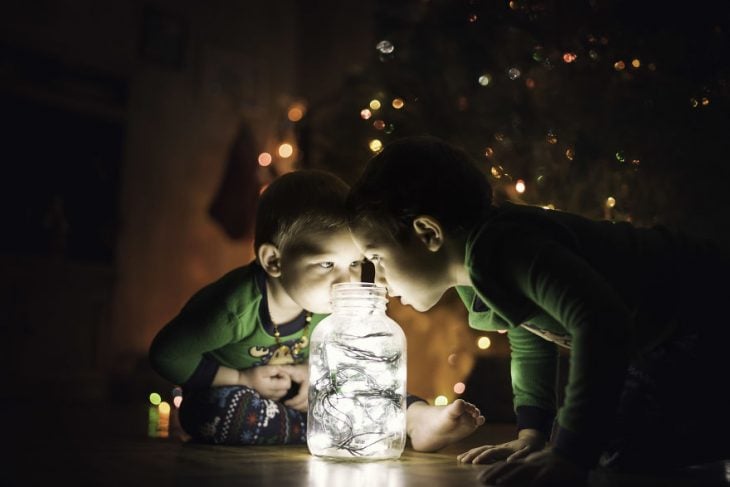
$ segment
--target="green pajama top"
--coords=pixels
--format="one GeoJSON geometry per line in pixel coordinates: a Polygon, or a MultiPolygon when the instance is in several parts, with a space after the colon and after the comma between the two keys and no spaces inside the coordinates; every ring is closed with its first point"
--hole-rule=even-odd
{"type": "Polygon", "coordinates": [[[172,383],[192,387],[209,387],[220,365],[239,370],[271,363],[300,363],[308,357],[309,336],[314,328],[326,315],[314,313],[304,338],[304,320],[302,316],[290,323],[279,325],[281,344],[289,348],[282,350],[276,343],[266,304],[264,272],[255,261],[233,270],[195,293],[178,314],[160,330],[152,342],[149,353],[149,359],[154,370],[172,383]],[[301,353],[295,354],[295,347],[298,343],[302,348],[301,353]]]}
{"type": "MultiPolygon", "coordinates": [[[[457,291],[469,310],[469,323],[472,328],[483,330],[507,330],[511,349],[511,367],[514,401],[519,427],[534,427],[549,432],[539,420],[519,417],[535,410],[546,412],[552,417],[556,408],[557,345],[569,347],[571,351],[570,367],[564,402],[558,414],[558,447],[562,435],[568,448],[586,464],[595,464],[602,439],[611,425],[629,361],[672,334],[683,317],[691,314],[680,309],[681,298],[693,287],[701,284],[692,276],[703,252],[701,248],[661,227],[637,228],[630,224],[590,220],[573,214],[524,205],[506,203],[493,209],[484,222],[467,239],[465,263],[474,287],[458,286],[457,291]]],[[[693,295],[702,295],[695,287],[693,295]]]]}

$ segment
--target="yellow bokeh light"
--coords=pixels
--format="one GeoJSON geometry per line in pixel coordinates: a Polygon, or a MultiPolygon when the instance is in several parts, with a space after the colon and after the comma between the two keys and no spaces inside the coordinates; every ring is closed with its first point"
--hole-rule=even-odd
{"type": "Polygon", "coordinates": [[[483,336],[478,339],[477,344],[478,348],[484,350],[490,347],[491,345],[491,341],[489,337],[483,336]]]}
{"type": "Polygon", "coordinates": [[[641,65],[641,63],[639,59],[633,59],[631,63],[632,67],[637,68],[639,68],[641,65]]]}
{"type": "Polygon", "coordinates": [[[288,143],[283,143],[279,146],[278,151],[278,153],[280,157],[286,158],[290,157],[293,153],[294,150],[292,145],[288,143]]]}
{"type": "Polygon", "coordinates": [[[378,139],[372,139],[369,143],[369,149],[373,152],[379,152],[382,148],[383,147],[382,142],[378,139]]]}
{"type": "Polygon", "coordinates": [[[375,99],[374,99],[370,101],[369,106],[371,110],[377,110],[381,108],[381,104],[379,100],[375,99]]]}
{"type": "Polygon", "coordinates": [[[396,109],[402,109],[405,104],[404,100],[401,98],[394,98],[392,102],[392,107],[396,109]]]}
{"type": "Polygon", "coordinates": [[[465,384],[461,382],[459,382],[455,384],[453,388],[454,393],[459,394],[463,394],[466,388],[465,384]]]}
{"type": "Polygon", "coordinates": [[[272,160],[272,157],[270,153],[266,152],[262,152],[258,157],[258,161],[259,165],[265,167],[271,164],[272,160]]]}
{"type": "Polygon", "coordinates": [[[625,65],[624,61],[620,60],[614,63],[614,68],[618,71],[624,70],[625,69],[625,65]]]}
{"type": "Polygon", "coordinates": [[[515,190],[519,193],[521,194],[525,192],[526,188],[525,182],[521,179],[519,179],[515,184],[515,190]]]}
{"type": "Polygon", "coordinates": [[[161,414],[169,414],[171,407],[169,403],[162,401],[158,406],[158,408],[161,414]]]}
{"type": "Polygon", "coordinates": [[[605,203],[608,208],[612,208],[615,207],[616,203],[616,201],[614,197],[610,196],[606,199],[606,203],[605,203]]]}
{"type": "Polygon", "coordinates": [[[438,395],[434,400],[434,405],[439,406],[444,406],[448,404],[448,399],[447,397],[443,395],[438,395]]]}
{"type": "Polygon", "coordinates": [[[149,395],[149,400],[151,404],[155,405],[159,405],[162,399],[159,393],[154,392],[149,395]]]}

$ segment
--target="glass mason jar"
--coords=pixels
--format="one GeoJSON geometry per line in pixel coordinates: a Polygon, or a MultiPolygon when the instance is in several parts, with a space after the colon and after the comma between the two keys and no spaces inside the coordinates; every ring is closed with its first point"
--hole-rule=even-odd
{"type": "Polygon", "coordinates": [[[333,312],[319,323],[312,333],[310,339],[307,441],[309,450],[314,456],[368,461],[400,458],[406,441],[406,339],[401,327],[386,314],[386,288],[370,283],[359,282],[335,284],[332,289],[333,312]]]}

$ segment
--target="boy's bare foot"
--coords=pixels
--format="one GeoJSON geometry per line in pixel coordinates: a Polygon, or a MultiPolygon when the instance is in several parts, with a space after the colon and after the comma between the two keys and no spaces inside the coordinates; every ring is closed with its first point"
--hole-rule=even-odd
{"type": "Polygon", "coordinates": [[[418,451],[431,452],[438,450],[469,435],[485,422],[485,418],[481,414],[478,408],[472,404],[461,399],[457,400],[446,406],[431,406],[424,402],[415,402],[407,409],[407,428],[413,449],[418,451]]]}

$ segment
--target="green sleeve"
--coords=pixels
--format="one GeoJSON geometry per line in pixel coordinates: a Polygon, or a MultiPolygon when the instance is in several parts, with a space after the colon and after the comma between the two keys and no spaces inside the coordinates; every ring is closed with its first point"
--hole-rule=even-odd
{"type": "Polygon", "coordinates": [[[225,299],[204,289],[189,302],[176,317],[163,327],[151,344],[149,355],[152,367],[163,377],[175,384],[183,384],[191,377],[207,352],[215,350],[240,339],[239,321],[233,311],[229,310],[225,299]]]}
{"type": "Polygon", "coordinates": [[[556,409],[556,388],[558,351],[555,344],[541,338],[523,327],[510,328],[508,335],[511,351],[511,375],[515,409],[521,406],[534,406],[553,413],[556,409]]]}
{"type": "Polygon", "coordinates": [[[513,247],[515,268],[514,281],[518,288],[543,311],[563,326],[572,338],[569,374],[564,403],[559,413],[559,425],[578,434],[592,435],[603,433],[615,411],[628,362],[630,343],[631,316],[625,305],[611,285],[575,252],[555,242],[527,239],[513,247]]]}
{"type": "MultiPolygon", "coordinates": [[[[553,232],[527,222],[504,221],[486,227],[473,240],[472,278],[478,290],[490,296],[514,326],[534,320],[554,323],[572,337],[570,364],[564,402],[558,414],[559,425],[573,432],[596,437],[604,432],[615,412],[632,347],[632,316],[617,291],[583,256],[578,245],[569,243],[570,239],[556,237],[553,232]]],[[[527,329],[510,338],[513,349],[513,377],[517,382],[515,389],[515,401],[537,401],[546,396],[547,373],[542,374],[537,363],[541,360],[545,367],[551,366],[543,354],[541,338],[527,336],[527,329]],[[532,377],[542,377],[538,383],[532,377]]]]}

